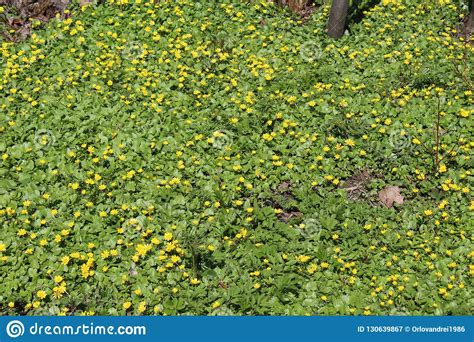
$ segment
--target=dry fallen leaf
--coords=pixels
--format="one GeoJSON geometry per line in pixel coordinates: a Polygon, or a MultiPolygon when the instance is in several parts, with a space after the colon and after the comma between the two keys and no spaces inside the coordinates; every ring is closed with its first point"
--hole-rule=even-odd
{"type": "Polygon", "coordinates": [[[389,186],[379,192],[378,195],[380,200],[387,208],[391,208],[392,207],[394,203],[398,205],[402,205],[404,201],[404,197],[400,194],[400,188],[396,186],[389,186]]]}
{"type": "Polygon", "coordinates": [[[81,7],[86,6],[92,3],[92,0],[80,0],[79,3],[81,7]]]}
{"type": "Polygon", "coordinates": [[[28,24],[21,27],[17,32],[20,38],[19,38],[21,41],[26,39],[31,33],[31,25],[29,22],[28,24]]]}

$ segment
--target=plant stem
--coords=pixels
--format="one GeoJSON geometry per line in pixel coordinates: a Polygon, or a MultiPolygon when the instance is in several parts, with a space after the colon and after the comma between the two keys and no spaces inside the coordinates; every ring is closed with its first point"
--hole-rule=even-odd
{"type": "Polygon", "coordinates": [[[438,169],[440,160],[439,159],[439,155],[440,135],[440,121],[441,117],[440,106],[440,99],[438,96],[437,115],[435,138],[435,165],[438,169]]]}

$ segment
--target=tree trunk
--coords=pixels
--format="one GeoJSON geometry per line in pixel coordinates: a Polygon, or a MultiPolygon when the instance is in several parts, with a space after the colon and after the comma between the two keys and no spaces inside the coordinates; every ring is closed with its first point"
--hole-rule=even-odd
{"type": "Polygon", "coordinates": [[[468,21],[466,24],[466,33],[474,33],[474,0],[471,0],[470,5],[470,13],[468,21]]]}
{"type": "Polygon", "coordinates": [[[330,11],[329,18],[327,26],[328,35],[333,38],[339,38],[343,35],[345,30],[349,4],[347,0],[333,0],[332,6],[330,11]]]}

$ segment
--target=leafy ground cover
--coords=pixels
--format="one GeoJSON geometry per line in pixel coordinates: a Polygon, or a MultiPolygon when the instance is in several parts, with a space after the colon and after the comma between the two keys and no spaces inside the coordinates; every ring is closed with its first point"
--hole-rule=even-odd
{"type": "Polygon", "coordinates": [[[459,19],[465,8],[449,0],[430,2],[385,0],[369,9],[341,40],[329,40],[324,33],[328,7],[323,6],[303,20],[270,4],[233,1],[110,1],[106,4],[72,8],[70,13],[43,25],[35,21],[32,37],[21,43],[1,44],[0,213],[0,309],[2,314],[126,314],[285,315],[472,314],[473,257],[472,182],[473,47],[458,32],[459,19]]]}

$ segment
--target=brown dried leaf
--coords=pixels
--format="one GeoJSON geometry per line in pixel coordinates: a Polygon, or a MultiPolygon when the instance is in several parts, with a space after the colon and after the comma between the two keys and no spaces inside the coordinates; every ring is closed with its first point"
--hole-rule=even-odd
{"type": "Polygon", "coordinates": [[[378,195],[380,200],[387,208],[391,208],[392,207],[394,203],[398,205],[402,205],[404,201],[404,197],[400,194],[401,189],[399,187],[395,186],[389,186],[379,192],[378,195]]]}
{"type": "Polygon", "coordinates": [[[293,218],[299,218],[303,216],[303,213],[302,213],[298,211],[292,211],[290,212],[283,212],[278,215],[278,218],[282,221],[286,223],[287,223],[293,218]]]}
{"type": "Polygon", "coordinates": [[[27,24],[28,25],[25,25],[18,30],[17,33],[19,37],[20,41],[25,40],[29,35],[30,37],[31,31],[31,25],[27,24]]]}
{"type": "Polygon", "coordinates": [[[282,192],[287,191],[291,188],[291,183],[289,181],[286,181],[282,182],[282,183],[278,185],[277,189],[282,192]]]}

